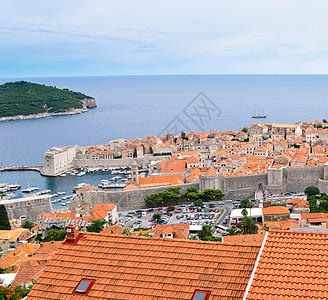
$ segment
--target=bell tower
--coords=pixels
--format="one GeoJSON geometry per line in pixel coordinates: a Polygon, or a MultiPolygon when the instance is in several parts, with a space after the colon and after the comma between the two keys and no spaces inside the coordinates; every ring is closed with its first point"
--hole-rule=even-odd
{"type": "Polygon", "coordinates": [[[139,186],[139,181],[138,170],[138,166],[136,165],[132,165],[131,168],[131,173],[132,183],[138,186],[139,186]]]}

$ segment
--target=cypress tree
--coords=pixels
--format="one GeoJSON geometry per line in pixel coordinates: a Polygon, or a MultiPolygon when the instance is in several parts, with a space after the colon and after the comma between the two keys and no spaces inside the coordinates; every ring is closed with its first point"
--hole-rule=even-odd
{"type": "Polygon", "coordinates": [[[9,220],[5,206],[2,203],[0,206],[0,230],[10,230],[11,228],[9,221],[9,220]]]}

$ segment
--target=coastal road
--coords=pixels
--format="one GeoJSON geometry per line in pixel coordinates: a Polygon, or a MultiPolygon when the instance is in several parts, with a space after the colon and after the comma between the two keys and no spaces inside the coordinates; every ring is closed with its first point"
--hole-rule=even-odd
{"type": "MultiPolygon", "coordinates": [[[[221,206],[224,210],[224,211],[220,217],[215,224],[216,225],[221,225],[221,224],[226,227],[229,227],[229,223],[225,224],[222,224],[226,217],[232,209],[233,208],[233,204],[231,203],[227,203],[227,202],[222,206],[221,206]]],[[[218,237],[222,237],[222,234],[217,232],[216,229],[213,233],[213,236],[218,237]]]]}

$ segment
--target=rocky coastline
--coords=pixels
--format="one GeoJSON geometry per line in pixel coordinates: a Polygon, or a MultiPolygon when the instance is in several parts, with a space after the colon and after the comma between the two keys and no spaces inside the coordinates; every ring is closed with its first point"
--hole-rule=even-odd
{"type": "Polygon", "coordinates": [[[44,118],[48,118],[54,116],[73,115],[85,113],[89,111],[89,108],[93,108],[97,107],[96,102],[96,100],[92,98],[93,99],[86,99],[82,100],[83,108],[77,109],[74,108],[66,110],[67,111],[56,113],[51,113],[47,112],[35,114],[25,115],[20,115],[5,117],[0,117],[0,122],[11,121],[20,120],[35,119],[44,118]]]}

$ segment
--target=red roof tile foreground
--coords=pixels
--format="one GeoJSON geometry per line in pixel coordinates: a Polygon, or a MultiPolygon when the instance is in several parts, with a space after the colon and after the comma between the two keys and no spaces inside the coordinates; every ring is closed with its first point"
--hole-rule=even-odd
{"type": "Polygon", "coordinates": [[[328,233],[320,232],[273,231],[271,231],[267,238],[246,299],[273,299],[277,300],[302,299],[328,299],[328,279],[327,275],[328,259],[328,233]]]}
{"type": "Polygon", "coordinates": [[[108,235],[92,233],[84,233],[76,245],[68,244],[63,244],[55,256],[50,262],[27,297],[28,300],[49,299],[149,299],[165,300],[170,299],[191,299],[195,289],[211,291],[211,299],[229,300],[234,299],[242,299],[256,260],[260,247],[221,243],[168,239],[136,237],[117,235],[108,235]],[[96,280],[87,295],[74,295],[74,291],[81,279],[96,280]]]}
{"type": "Polygon", "coordinates": [[[227,236],[223,236],[223,242],[240,244],[257,245],[261,246],[264,238],[265,234],[251,234],[247,235],[241,235],[227,236]]]}

